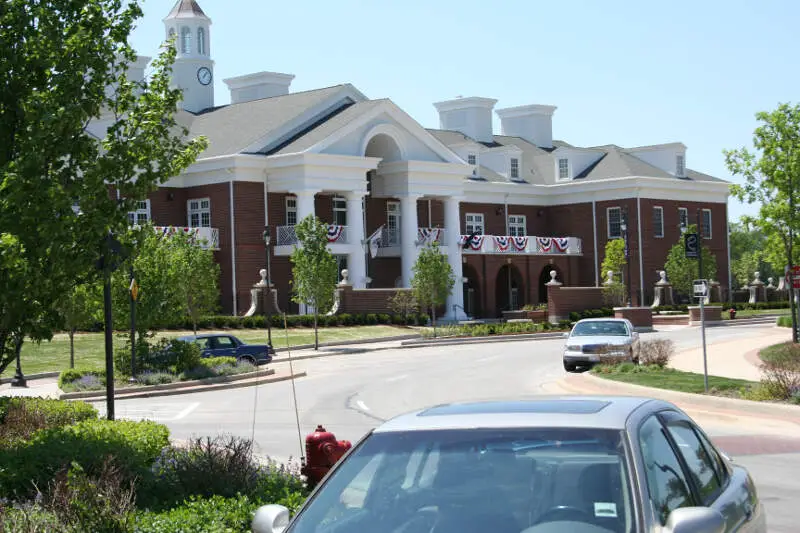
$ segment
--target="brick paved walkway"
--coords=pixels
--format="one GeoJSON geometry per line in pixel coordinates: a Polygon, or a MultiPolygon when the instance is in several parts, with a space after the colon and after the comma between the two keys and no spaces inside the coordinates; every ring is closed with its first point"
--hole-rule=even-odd
{"type": "Polygon", "coordinates": [[[726,453],[732,456],[751,455],[765,455],[793,453],[800,453],[800,438],[778,437],[771,435],[739,435],[737,436],[711,436],[712,441],[722,450],[726,453]]]}

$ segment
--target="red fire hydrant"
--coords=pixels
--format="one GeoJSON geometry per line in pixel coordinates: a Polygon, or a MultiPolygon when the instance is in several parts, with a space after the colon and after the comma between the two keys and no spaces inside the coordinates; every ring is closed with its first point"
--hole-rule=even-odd
{"type": "Polygon", "coordinates": [[[313,489],[324,477],[330,469],[352,446],[351,442],[345,440],[337,441],[333,433],[328,432],[322,425],[318,425],[315,431],[307,436],[305,441],[306,453],[306,460],[301,469],[301,473],[307,477],[309,489],[313,489]]]}
{"type": "Polygon", "coordinates": [[[730,319],[735,319],[736,315],[736,311],[737,312],[735,308],[731,308],[730,307],[729,312],[730,319]]]}

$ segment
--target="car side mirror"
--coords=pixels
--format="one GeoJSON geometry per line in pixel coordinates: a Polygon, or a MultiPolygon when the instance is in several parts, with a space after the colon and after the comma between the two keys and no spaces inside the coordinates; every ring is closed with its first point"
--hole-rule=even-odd
{"type": "Polygon", "coordinates": [[[666,524],[665,531],[672,533],[724,533],[726,524],[722,515],[717,511],[708,507],[684,507],[673,510],[670,514],[666,524]]]}
{"type": "Polygon", "coordinates": [[[272,504],[259,507],[255,512],[252,524],[252,533],[282,533],[289,525],[290,512],[285,506],[272,504]]]}
{"type": "Polygon", "coordinates": [[[564,334],[563,332],[563,338],[568,338],[570,334],[569,332],[565,332],[564,334]]]}

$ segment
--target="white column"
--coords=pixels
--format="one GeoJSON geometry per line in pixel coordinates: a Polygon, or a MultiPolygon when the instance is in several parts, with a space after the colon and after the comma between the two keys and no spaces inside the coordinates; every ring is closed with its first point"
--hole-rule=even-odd
{"type": "Polygon", "coordinates": [[[364,191],[353,191],[345,193],[346,203],[347,233],[349,245],[351,251],[348,255],[347,265],[349,273],[349,278],[354,288],[366,288],[366,261],[365,257],[366,249],[363,243],[365,239],[363,212],[363,203],[364,191]]]}
{"type": "Polygon", "coordinates": [[[411,280],[413,276],[413,267],[418,256],[418,248],[416,244],[418,232],[417,202],[419,195],[409,195],[400,198],[401,239],[401,253],[402,275],[403,287],[407,288],[411,287],[411,280]]]}
{"type": "Polygon", "coordinates": [[[315,207],[314,203],[316,191],[301,190],[292,192],[296,195],[297,213],[297,222],[299,222],[309,215],[315,214],[315,207]]]}
{"type": "Polygon", "coordinates": [[[454,320],[464,320],[468,318],[464,310],[462,264],[462,251],[460,243],[461,227],[460,204],[461,197],[449,197],[444,200],[444,212],[445,234],[448,262],[454,273],[455,281],[451,294],[448,298],[445,319],[454,320]]]}

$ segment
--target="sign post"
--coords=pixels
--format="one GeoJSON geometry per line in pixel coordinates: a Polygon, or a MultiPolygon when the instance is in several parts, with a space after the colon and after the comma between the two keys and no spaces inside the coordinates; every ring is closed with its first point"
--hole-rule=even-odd
{"type": "Polygon", "coordinates": [[[704,389],[707,394],[708,392],[708,381],[707,356],[705,330],[705,322],[704,303],[708,293],[708,280],[703,279],[693,280],[693,293],[695,297],[700,299],[701,331],[703,357],[704,379],[704,389]]]}

